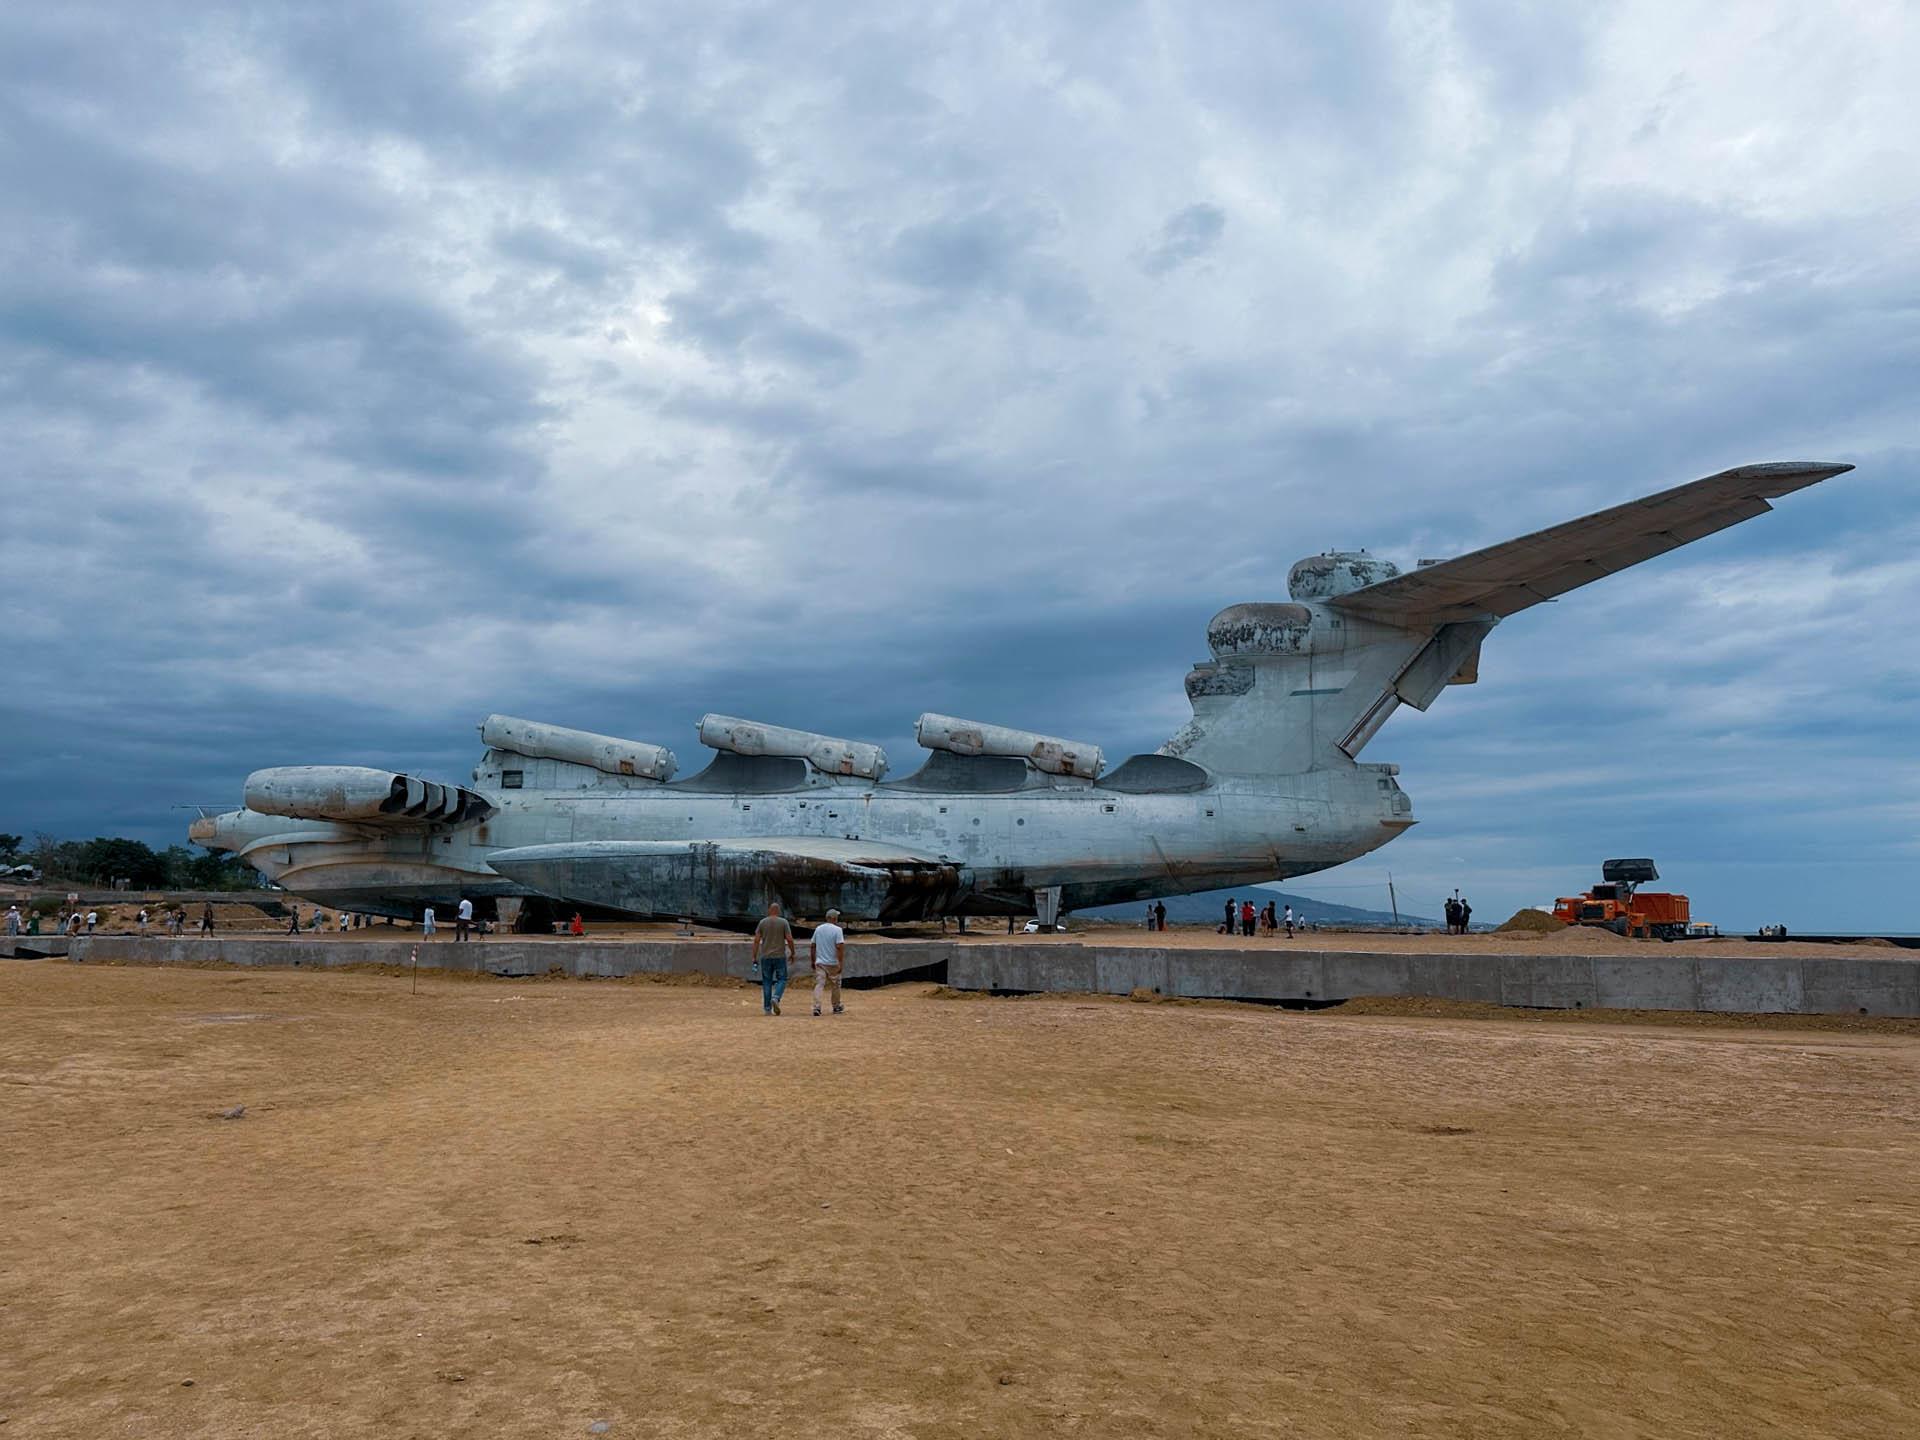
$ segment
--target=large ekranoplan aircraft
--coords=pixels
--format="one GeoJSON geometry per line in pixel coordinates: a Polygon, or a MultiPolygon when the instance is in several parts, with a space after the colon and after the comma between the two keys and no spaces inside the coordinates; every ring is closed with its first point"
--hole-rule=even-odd
{"type": "Polygon", "coordinates": [[[1044,921],[1075,908],[1285,879],[1327,869],[1374,850],[1416,823],[1393,764],[1361,762],[1361,751],[1400,704],[1425,710],[1449,684],[1474,683],[1483,639],[1504,617],[1770,510],[1768,501],[1848,470],[1849,465],[1793,462],[1745,466],[1408,573],[1368,554],[1332,552],[1300,560],[1289,573],[1289,601],[1231,605],[1208,623],[1209,655],[1185,677],[1193,718],[1155,753],[1136,755],[1109,772],[1096,745],[928,713],[915,728],[928,759],[916,773],[889,782],[879,746],[710,714],[699,722],[699,740],[716,752],[708,768],[681,780],[667,748],[495,715],[479,731],[488,748],[468,785],[442,784],[366,767],[304,766],[258,770],[245,781],[245,808],[194,822],[192,840],[238,854],[286,890],[336,907],[404,918],[470,896],[482,910],[535,922],[555,909],[742,923],[776,899],[803,917],[837,906],[850,919],[901,921],[943,916],[1038,914],[1044,921]]]}

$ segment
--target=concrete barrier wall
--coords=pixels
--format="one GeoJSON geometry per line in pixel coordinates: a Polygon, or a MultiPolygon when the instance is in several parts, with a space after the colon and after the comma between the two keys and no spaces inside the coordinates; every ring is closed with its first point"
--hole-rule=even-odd
{"type": "MultiPolygon", "coordinates": [[[[1814,1013],[1920,1017],[1920,958],[1818,959],[1713,957],[1666,945],[1644,955],[1398,954],[1287,948],[1284,952],[1011,942],[891,941],[850,946],[845,977],[857,983],[931,977],[968,990],[1126,994],[1138,988],[1178,997],[1328,1003],[1369,995],[1428,997],[1537,1008],[1614,1008],[1741,1013],[1814,1013]]],[[[449,939],[335,940],[324,938],[99,936],[24,943],[70,951],[72,959],[164,964],[206,961],[295,968],[371,964],[405,967],[417,945],[421,968],[512,975],[559,973],[584,977],[677,972],[751,978],[750,947],[746,940],[617,941],[492,938],[460,944],[449,939]]]]}
{"type": "Polygon", "coordinates": [[[1075,991],[1120,994],[1142,988],[1173,996],[1324,1003],[1364,996],[1428,997],[1537,1008],[1614,1008],[1750,1013],[1815,1013],[1920,1017],[1920,959],[1838,959],[1742,958],[1691,955],[1678,946],[1645,955],[1394,954],[1293,949],[1277,954],[1241,950],[999,944],[954,947],[947,980],[954,988],[1008,992],[1075,991]]]}
{"type": "MultiPolygon", "coordinates": [[[[221,937],[84,936],[65,943],[73,960],[146,964],[214,962],[246,966],[329,968],[356,965],[408,966],[417,946],[420,968],[510,976],[543,975],[557,971],[570,976],[607,978],[644,973],[694,973],[752,979],[751,946],[747,940],[666,940],[658,941],[534,940],[497,937],[460,943],[450,939],[334,940],[323,937],[221,937]]],[[[921,976],[941,979],[952,945],[933,941],[849,946],[844,980],[880,982],[921,976]]],[[[794,969],[796,981],[808,971],[804,943],[794,969]]]]}
{"type": "Polygon", "coordinates": [[[38,959],[65,956],[71,939],[61,936],[23,936],[0,936],[0,957],[38,959]]]}

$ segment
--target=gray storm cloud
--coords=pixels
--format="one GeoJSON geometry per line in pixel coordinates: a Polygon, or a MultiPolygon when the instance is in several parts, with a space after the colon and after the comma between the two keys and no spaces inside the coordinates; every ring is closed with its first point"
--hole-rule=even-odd
{"type": "Polygon", "coordinates": [[[1749,526],[1512,622],[1489,644],[1482,682],[1381,734],[1426,819],[1407,839],[1323,883],[1434,896],[1476,883],[1478,914],[1551,898],[1606,853],[1652,853],[1713,919],[1768,921],[1785,885],[1804,924],[1894,925],[1920,807],[1909,727],[1920,662],[1889,621],[1920,606],[1912,438],[1918,30],[1912,15],[1836,6],[1611,6],[1556,20],[1474,3],[1418,13],[1341,5],[1043,6],[984,17],[971,7],[560,5],[516,17],[451,5],[305,9],[74,4],[0,14],[0,422],[8,439],[0,543],[7,593],[0,830],[179,838],[182,802],[231,804],[253,765],[339,759],[463,776],[494,708],[679,745],[711,709],[910,746],[911,717],[933,708],[1151,749],[1185,718],[1179,680],[1214,609],[1280,594],[1292,558],[1338,544],[1442,556],[1746,460],[1820,456],[1861,467],[1749,526]]]}

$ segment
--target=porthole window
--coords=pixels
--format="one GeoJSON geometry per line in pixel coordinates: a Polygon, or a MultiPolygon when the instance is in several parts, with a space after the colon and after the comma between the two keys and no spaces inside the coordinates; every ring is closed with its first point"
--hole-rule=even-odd
{"type": "Polygon", "coordinates": [[[1016,818],[1016,825],[1024,826],[1025,822],[1024,817],[1016,818]]]}
{"type": "Polygon", "coordinates": [[[1105,804],[1102,809],[1106,813],[1114,813],[1116,808],[1114,804],[1105,804]]]}

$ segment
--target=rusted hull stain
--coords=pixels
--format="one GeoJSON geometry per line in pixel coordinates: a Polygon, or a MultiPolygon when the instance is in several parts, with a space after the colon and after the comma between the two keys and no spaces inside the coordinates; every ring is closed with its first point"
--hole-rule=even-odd
{"type": "Polygon", "coordinates": [[[888,922],[927,919],[952,912],[967,886],[960,868],[952,865],[895,862],[850,864],[790,852],[696,842],[675,852],[643,855],[581,855],[531,859],[496,857],[497,868],[537,893],[648,917],[702,916],[736,921],[762,915],[770,902],[779,901],[794,915],[819,915],[830,907],[888,922]]]}

